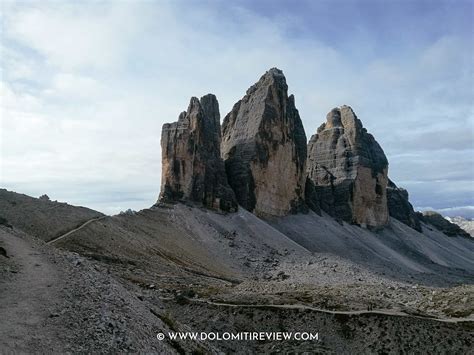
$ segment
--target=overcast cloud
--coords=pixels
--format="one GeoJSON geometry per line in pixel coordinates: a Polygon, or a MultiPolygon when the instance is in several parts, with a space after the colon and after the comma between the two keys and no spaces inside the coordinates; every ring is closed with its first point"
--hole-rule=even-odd
{"type": "Polygon", "coordinates": [[[408,189],[412,203],[419,208],[434,208],[447,214],[473,217],[474,193],[474,88],[473,6],[471,1],[332,1],[262,1],[256,2],[198,1],[2,2],[1,79],[1,140],[0,171],[1,187],[35,196],[47,193],[51,198],[112,213],[122,210],[147,208],[155,202],[159,192],[161,170],[160,131],[163,123],[174,121],[187,106],[190,97],[213,93],[218,96],[222,118],[268,68],[277,67],[285,72],[290,92],[294,94],[309,139],[332,107],[349,104],[384,149],[390,163],[389,174],[398,185],[408,189]]]}

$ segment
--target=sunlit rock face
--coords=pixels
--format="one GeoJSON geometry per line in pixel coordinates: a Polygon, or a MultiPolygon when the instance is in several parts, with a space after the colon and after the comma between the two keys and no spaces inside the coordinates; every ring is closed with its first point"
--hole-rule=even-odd
{"type": "Polygon", "coordinates": [[[320,126],[316,134],[312,136],[308,145],[307,173],[310,180],[314,183],[321,208],[332,216],[345,221],[370,227],[382,227],[388,223],[389,216],[387,202],[388,162],[383,151],[372,135],[368,133],[349,105],[333,109],[328,113],[326,122],[320,126]]]}
{"type": "Polygon", "coordinates": [[[222,130],[222,143],[221,147],[229,182],[235,193],[240,205],[260,216],[281,216],[308,209],[304,203],[306,172],[305,164],[306,158],[306,136],[293,96],[288,96],[288,88],[284,74],[281,70],[274,68],[266,72],[257,83],[248,89],[246,95],[234,105],[233,109],[224,119],[222,130]]]}
{"type": "Polygon", "coordinates": [[[237,211],[237,203],[235,196],[227,181],[224,164],[220,151],[221,136],[219,108],[217,99],[214,95],[210,94],[199,99],[193,97],[186,112],[181,113],[177,122],[163,124],[161,140],[162,156],[162,176],[160,201],[182,201],[187,200],[200,203],[211,209],[226,211],[237,211]]]}

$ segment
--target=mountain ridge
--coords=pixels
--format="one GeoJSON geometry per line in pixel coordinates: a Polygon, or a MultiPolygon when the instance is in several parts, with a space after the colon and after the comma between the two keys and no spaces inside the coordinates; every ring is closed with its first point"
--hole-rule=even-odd
{"type": "Polygon", "coordinates": [[[394,184],[388,177],[388,162],[382,149],[348,105],[332,110],[312,140],[306,143],[306,134],[283,73],[274,67],[249,88],[242,100],[236,103],[221,127],[218,100],[213,94],[191,99],[187,110],[179,115],[178,121],[162,126],[163,177],[158,202],[149,208],[107,216],[92,210],[0,189],[0,319],[0,347],[8,352],[129,353],[270,353],[274,352],[341,353],[412,353],[415,348],[432,353],[465,353],[471,349],[474,318],[474,239],[440,215],[416,213],[408,199],[408,192],[394,184]],[[157,333],[182,332],[305,332],[318,329],[322,341],[259,342],[245,341],[196,342],[184,339],[157,339],[157,333]],[[14,334],[36,334],[19,339],[14,334]]]}
{"type": "MultiPolygon", "coordinates": [[[[220,125],[219,105],[215,96],[211,94],[204,97],[212,98],[212,124],[190,132],[200,132],[201,140],[212,139],[205,155],[197,153],[188,147],[197,147],[201,144],[195,141],[194,134],[181,134],[173,144],[168,132],[185,132],[189,127],[178,129],[176,125],[190,117],[193,105],[200,105],[199,100],[192,97],[188,111],[181,114],[178,123],[164,125],[162,133],[162,153],[163,167],[162,184],[159,201],[167,202],[188,200],[201,203],[208,208],[230,212],[236,210],[237,204],[261,217],[284,216],[297,213],[307,213],[311,210],[318,214],[323,210],[335,218],[367,228],[382,229],[388,225],[389,215],[421,233],[422,215],[415,213],[406,190],[397,186],[388,177],[388,161],[381,147],[375,139],[365,128],[350,106],[345,105],[330,110],[325,121],[308,141],[293,95],[288,95],[288,86],[282,70],[271,67],[256,83],[249,87],[244,97],[236,103],[220,125]],[[223,199],[217,196],[199,197],[183,192],[172,195],[168,181],[176,181],[175,186],[179,191],[184,183],[189,191],[198,189],[201,184],[209,190],[225,192],[223,199]],[[179,158],[180,164],[170,155],[170,144],[175,149],[180,146],[189,148],[179,158]],[[218,166],[206,172],[194,172],[194,164],[198,161],[205,166],[218,166]],[[179,172],[187,165],[186,173],[179,172]],[[221,156],[226,170],[222,168],[221,156]]],[[[466,236],[460,228],[456,233],[466,236]]]]}

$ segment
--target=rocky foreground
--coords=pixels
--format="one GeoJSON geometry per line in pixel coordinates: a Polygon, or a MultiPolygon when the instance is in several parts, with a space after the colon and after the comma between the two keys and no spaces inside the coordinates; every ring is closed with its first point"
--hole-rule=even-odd
{"type": "Polygon", "coordinates": [[[45,196],[39,199],[0,189],[0,352],[91,353],[141,352],[152,353],[260,353],[297,352],[338,354],[369,353],[467,353],[471,350],[474,324],[474,242],[465,231],[435,213],[416,213],[408,199],[408,192],[389,179],[387,158],[379,144],[348,105],[333,109],[307,145],[304,128],[282,71],[274,68],[265,73],[225,117],[221,128],[218,100],[213,94],[191,99],[188,109],[180,114],[177,122],[163,125],[161,145],[163,166],[160,199],[152,208],[107,216],[86,208],[51,201],[45,196]],[[181,332],[318,332],[318,341],[199,341],[187,339],[157,339],[157,333],[181,332]]]}
{"type": "MultiPolygon", "coordinates": [[[[342,222],[342,226],[326,213],[320,216],[314,213],[262,220],[242,208],[236,213],[224,215],[193,206],[163,204],[140,212],[96,219],[68,234],[25,234],[21,229],[44,230],[44,226],[18,222],[13,227],[1,226],[0,244],[8,257],[0,256],[0,313],[3,320],[0,329],[0,345],[2,349],[26,352],[91,352],[142,351],[158,353],[214,353],[225,352],[318,351],[324,353],[384,352],[426,350],[434,353],[463,352],[470,348],[474,309],[473,262],[474,243],[465,238],[449,238],[429,225],[422,223],[423,235],[392,219],[389,228],[379,234],[342,222]],[[156,340],[157,332],[190,330],[227,332],[248,331],[319,331],[321,340],[317,342],[208,342],[156,340]]],[[[27,197],[3,191],[1,201],[20,201],[27,197]]],[[[65,209],[47,208],[53,219],[65,216],[65,209]]],[[[9,208],[11,214],[22,214],[17,205],[9,208]]],[[[29,205],[43,205],[43,201],[28,199],[29,205]]],[[[76,208],[68,205],[68,213],[73,215],[76,208]]],[[[8,206],[1,204],[2,215],[8,206]]]]}

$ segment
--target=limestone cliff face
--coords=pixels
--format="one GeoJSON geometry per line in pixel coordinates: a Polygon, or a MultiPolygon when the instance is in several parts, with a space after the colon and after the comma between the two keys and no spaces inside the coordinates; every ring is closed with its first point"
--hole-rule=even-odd
{"type": "Polygon", "coordinates": [[[387,224],[389,218],[386,189],[388,180],[388,162],[382,149],[372,136],[366,130],[351,108],[347,106],[333,109],[327,116],[327,122],[320,126],[317,133],[311,137],[308,147],[307,171],[309,179],[314,183],[321,208],[334,217],[353,223],[375,227],[381,227],[387,224]]]}
{"type": "Polygon", "coordinates": [[[393,217],[416,230],[422,232],[419,218],[409,201],[408,193],[405,189],[397,187],[390,179],[387,188],[387,199],[388,203],[389,215],[393,217]]]}
{"type": "Polygon", "coordinates": [[[306,208],[304,201],[305,186],[306,136],[293,96],[288,96],[288,89],[286,80],[281,70],[274,68],[266,72],[257,83],[248,89],[246,95],[238,102],[234,106],[231,112],[225,117],[222,129],[223,135],[221,147],[229,182],[235,193],[239,204],[258,215],[266,215],[281,216],[306,208]]]}
{"type": "Polygon", "coordinates": [[[201,203],[208,208],[225,211],[237,211],[237,203],[234,194],[227,181],[224,164],[220,154],[221,133],[220,126],[220,118],[218,102],[214,95],[210,94],[199,99],[192,97],[187,112],[181,113],[177,122],[165,124],[162,129],[161,143],[162,151],[162,176],[160,200],[165,201],[189,200],[201,203]]]}

